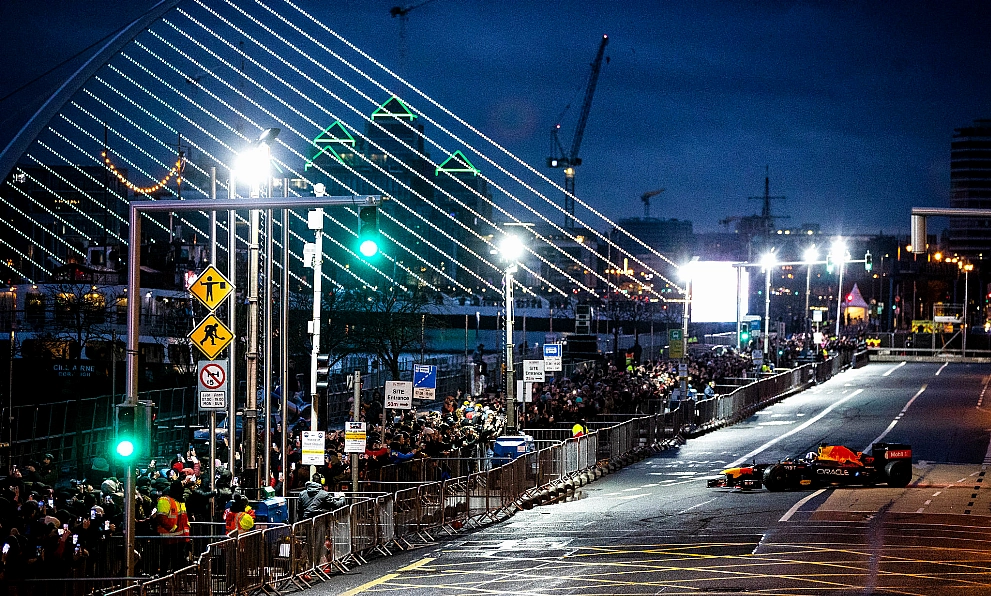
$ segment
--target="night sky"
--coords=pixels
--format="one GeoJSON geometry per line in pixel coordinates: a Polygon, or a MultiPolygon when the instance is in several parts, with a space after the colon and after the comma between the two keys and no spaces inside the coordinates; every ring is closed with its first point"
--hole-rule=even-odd
{"type": "MultiPolygon", "coordinates": [[[[549,149],[549,132],[564,108],[562,143],[569,146],[588,71],[602,34],[611,38],[581,151],[576,188],[578,196],[613,217],[642,216],[641,193],[662,187],[668,190],[654,199],[651,215],[691,219],[697,230],[728,230],[718,220],[759,211],[760,203],[746,199],[763,193],[765,165],[769,168],[772,194],[788,197],[773,207],[792,217],[781,224],[821,223],[826,232],[907,232],[910,206],[949,204],[949,147],[954,129],[991,116],[991,2],[622,2],[433,0],[409,13],[407,74],[412,83],[556,180],[563,174],[543,168],[549,149]]],[[[0,140],[3,144],[58,82],[65,69],[14,91],[139,15],[153,3],[139,0],[97,2],[8,0],[0,4],[6,37],[0,47],[5,72],[0,82],[0,140]]],[[[300,6],[392,68],[399,69],[399,20],[388,15],[396,0],[300,2],[300,6]]]]}

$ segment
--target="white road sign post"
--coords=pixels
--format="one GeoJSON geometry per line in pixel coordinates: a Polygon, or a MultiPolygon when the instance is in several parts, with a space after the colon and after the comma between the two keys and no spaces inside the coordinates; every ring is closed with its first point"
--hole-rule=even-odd
{"type": "Polygon", "coordinates": [[[412,409],[413,391],[413,383],[410,381],[394,381],[390,380],[385,382],[385,392],[384,403],[385,409],[399,409],[408,410],[412,409]]]}

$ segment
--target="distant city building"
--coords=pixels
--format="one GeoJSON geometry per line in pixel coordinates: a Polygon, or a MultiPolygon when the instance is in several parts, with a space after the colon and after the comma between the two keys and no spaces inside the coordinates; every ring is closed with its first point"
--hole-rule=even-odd
{"type": "MultiPolygon", "coordinates": [[[[972,126],[955,129],[951,147],[951,159],[950,174],[951,184],[950,207],[991,209],[991,119],[975,120],[972,126]]],[[[955,254],[976,256],[991,252],[991,218],[975,219],[952,218],[949,223],[950,231],[950,250],[955,254]]]]}
{"type": "Polygon", "coordinates": [[[651,249],[665,255],[676,262],[682,262],[690,258],[694,243],[692,222],[687,220],[665,219],[651,217],[621,218],[616,225],[644,243],[639,243],[617,229],[612,230],[610,238],[623,249],[634,255],[650,254],[651,249]],[[643,244],[650,248],[645,248],[643,244]]]}

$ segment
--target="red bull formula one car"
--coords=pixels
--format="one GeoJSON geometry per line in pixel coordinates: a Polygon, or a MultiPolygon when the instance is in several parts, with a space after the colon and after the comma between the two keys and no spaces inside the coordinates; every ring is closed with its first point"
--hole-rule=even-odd
{"type": "Polygon", "coordinates": [[[763,486],[772,491],[831,485],[866,485],[885,484],[890,487],[905,487],[912,479],[912,451],[908,444],[874,443],[870,455],[837,445],[821,445],[816,452],[811,452],[800,458],[782,460],[774,464],[757,464],[723,470],[719,477],[707,481],[708,487],[723,487],[744,490],[759,489],[763,486]]]}

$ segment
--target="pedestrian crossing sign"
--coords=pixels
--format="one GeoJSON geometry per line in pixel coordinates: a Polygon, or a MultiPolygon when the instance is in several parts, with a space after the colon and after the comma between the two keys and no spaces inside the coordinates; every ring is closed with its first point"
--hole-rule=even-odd
{"type": "Polygon", "coordinates": [[[211,311],[215,310],[233,291],[233,286],[214,265],[209,265],[203,272],[194,279],[190,285],[189,290],[195,297],[211,311]]]}
{"type": "Polygon", "coordinates": [[[215,360],[220,353],[230,344],[233,338],[233,334],[216,316],[211,313],[198,324],[188,336],[196,347],[210,360],[215,360]]]}

